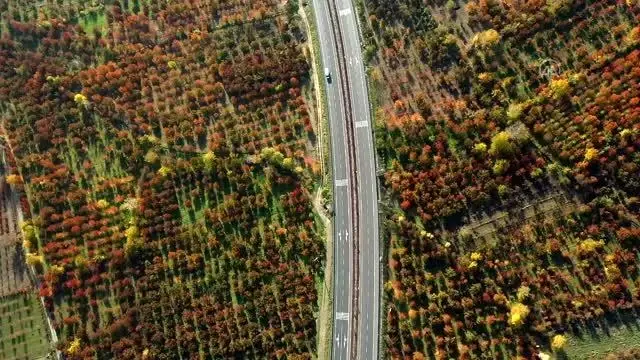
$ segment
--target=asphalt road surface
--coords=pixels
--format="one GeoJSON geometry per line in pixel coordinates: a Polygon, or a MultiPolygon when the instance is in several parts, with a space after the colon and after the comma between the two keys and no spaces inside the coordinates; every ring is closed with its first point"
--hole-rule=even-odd
{"type": "Polygon", "coordinates": [[[365,72],[362,57],[356,12],[351,0],[313,0],[323,65],[331,70],[332,80],[327,87],[327,98],[331,135],[332,156],[334,177],[334,237],[335,241],[334,254],[335,259],[333,352],[331,357],[336,360],[350,359],[351,349],[350,333],[357,329],[357,359],[378,359],[380,280],[378,213],[375,155],[365,72]],[[350,186],[354,181],[348,158],[346,104],[348,98],[340,86],[341,77],[337,55],[338,40],[334,36],[329,14],[334,8],[338,12],[333,14],[340,28],[347,84],[350,94],[355,153],[358,199],[359,255],[359,289],[353,289],[353,233],[352,222],[353,210],[350,205],[350,186]],[[353,324],[352,298],[355,294],[358,298],[358,324],[353,324]],[[329,1],[335,1],[335,7],[329,5],[329,1]]]}

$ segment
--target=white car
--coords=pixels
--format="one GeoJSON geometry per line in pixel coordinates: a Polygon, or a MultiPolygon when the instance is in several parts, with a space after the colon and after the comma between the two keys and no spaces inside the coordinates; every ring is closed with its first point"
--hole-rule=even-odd
{"type": "Polygon", "coordinates": [[[326,68],[325,66],[324,71],[325,77],[327,82],[330,83],[331,83],[331,74],[329,68],[326,68]]]}

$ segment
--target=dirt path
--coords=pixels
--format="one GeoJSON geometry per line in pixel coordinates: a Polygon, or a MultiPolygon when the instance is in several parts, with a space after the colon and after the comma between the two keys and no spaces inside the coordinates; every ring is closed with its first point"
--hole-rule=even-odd
{"type": "Polygon", "coordinates": [[[318,320],[318,350],[317,359],[329,359],[332,341],[332,333],[333,319],[332,315],[333,303],[333,230],[331,221],[325,213],[322,201],[321,187],[314,194],[313,205],[316,212],[320,217],[324,225],[326,240],[326,260],[324,281],[322,285],[322,291],[319,295],[320,301],[320,306],[318,320]]]}

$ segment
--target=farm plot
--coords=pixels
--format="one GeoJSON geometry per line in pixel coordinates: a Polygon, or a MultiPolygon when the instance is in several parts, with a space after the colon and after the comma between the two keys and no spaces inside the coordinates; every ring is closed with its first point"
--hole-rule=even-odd
{"type": "Polygon", "coordinates": [[[6,183],[2,180],[0,194],[0,280],[0,297],[14,294],[20,291],[24,291],[32,287],[28,274],[24,252],[22,248],[22,238],[18,227],[16,210],[18,205],[17,199],[6,183]]]}
{"type": "Polygon", "coordinates": [[[418,219],[408,219],[398,213],[386,224],[391,238],[389,259],[390,277],[385,286],[385,296],[390,304],[387,316],[387,341],[391,344],[402,341],[403,348],[389,347],[392,356],[409,352],[424,354],[459,353],[472,358],[508,358],[515,352],[526,358],[538,354],[535,345],[551,348],[556,335],[589,338],[590,334],[612,326],[619,317],[633,317],[640,300],[638,266],[633,246],[637,235],[637,225],[627,221],[636,217],[615,205],[592,202],[564,214],[558,209],[557,217],[546,215],[523,221],[518,217],[511,217],[494,232],[492,241],[469,232],[427,232],[418,219]],[[619,229],[614,234],[608,231],[613,228],[619,229]]]}
{"type": "Polygon", "coordinates": [[[48,1],[39,9],[41,16],[7,20],[11,40],[0,43],[0,60],[9,65],[0,70],[2,117],[12,153],[10,174],[24,194],[21,203],[27,218],[28,257],[39,271],[42,282],[39,290],[62,340],[59,347],[69,359],[200,358],[313,358],[316,348],[317,279],[322,277],[324,246],[321,240],[324,231],[314,216],[309,194],[314,190],[319,168],[314,154],[315,134],[303,88],[308,85],[309,62],[302,50],[306,37],[298,21],[294,2],[260,1],[131,2],[117,1],[104,3],[105,27],[99,14],[92,26],[103,29],[90,34],[76,3],[68,2],[58,10],[48,1]]]}
{"type": "Polygon", "coordinates": [[[31,360],[45,357],[51,351],[50,338],[48,331],[44,312],[41,304],[36,295],[29,292],[0,297],[0,358],[10,360],[31,360]]]}
{"type": "Polygon", "coordinates": [[[45,313],[41,303],[37,297],[28,271],[22,243],[22,237],[17,222],[17,206],[19,206],[16,195],[3,178],[1,182],[0,195],[0,358],[16,360],[31,360],[43,357],[50,352],[50,337],[45,319],[45,313]]]}

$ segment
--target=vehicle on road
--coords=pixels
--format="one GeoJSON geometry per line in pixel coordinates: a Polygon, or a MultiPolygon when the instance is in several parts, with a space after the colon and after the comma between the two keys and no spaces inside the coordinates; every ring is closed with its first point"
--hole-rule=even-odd
{"type": "Polygon", "coordinates": [[[325,66],[324,72],[326,80],[329,83],[331,83],[331,74],[329,68],[326,68],[325,66]]]}

